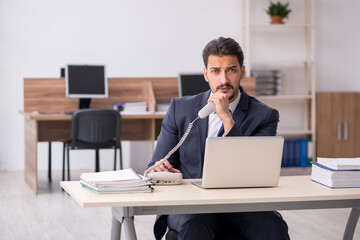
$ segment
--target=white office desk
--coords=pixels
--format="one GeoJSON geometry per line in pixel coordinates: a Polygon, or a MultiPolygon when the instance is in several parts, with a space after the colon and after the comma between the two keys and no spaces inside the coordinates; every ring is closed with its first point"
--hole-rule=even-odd
{"type": "Polygon", "coordinates": [[[112,207],[113,221],[112,219],[111,239],[120,239],[121,225],[123,223],[127,239],[136,239],[136,235],[132,216],[139,215],[172,214],[187,213],[230,212],[257,211],[284,210],[311,209],[342,208],[352,208],[344,234],[344,239],[352,239],[360,213],[360,188],[331,189],[311,181],[309,176],[289,176],[280,178],[279,186],[274,188],[252,188],[230,189],[217,189],[205,190],[191,184],[189,180],[184,180],[183,185],[167,186],[155,186],[155,191],[151,193],[107,194],[97,194],[80,186],[78,181],[60,183],[61,187],[67,192],[83,207],[112,207]]]}

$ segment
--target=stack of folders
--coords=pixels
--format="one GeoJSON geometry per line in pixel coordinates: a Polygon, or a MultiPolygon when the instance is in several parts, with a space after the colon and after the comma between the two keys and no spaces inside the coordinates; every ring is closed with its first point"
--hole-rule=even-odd
{"type": "Polygon", "coordinates": [[[138,174],[132,168],[120,170],[104,172],[88,173],[82,173],[80,177],[80,184],[84,187],[96,192],[97,193],[125,193],[148,192],[153,192],[152,182],[148,180],[144,177],[138,174]]]}
{"type": "Polygon", "coordinates": [[[331,188],[356,188],[360,187],[360,158],[317,158],[317,162],[312,162],[312,168],[311,179],[314,181],[331,188]]]}
{"type": "Polygon", "coordinates": [[[120,111],[123,114],[132,114],[142,113],[142,114],[147,112],[147,102],[121,102],[113,105],[113,109],[116,110],[120,111]]]}
{"type": "Polygon", "coordinates": [[[281,85],[281,75],[279,70],[251,70],[251,76],[255,77],[256,79],[256,96],[276,95],[280,95],[281,85]]]}
{"type": "Polygon", "coordinates": [[[166,113],[170,104],[170,102],[157,102],[156,105],[156,111],[160,113],[166,113]]]}

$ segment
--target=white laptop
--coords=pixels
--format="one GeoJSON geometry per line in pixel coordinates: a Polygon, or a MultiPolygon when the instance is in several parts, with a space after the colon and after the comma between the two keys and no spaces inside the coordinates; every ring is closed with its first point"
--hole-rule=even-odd
{"type": "Polygon", "coordinates": [[[267,136],[265,137],[221,137],[207,138],[206,142],[202,181],[193,182],[193,184],[203,188],[228,188],[251,187],[273,187],[278,185],[280,173],[282,156],[283,150],[284,138],[280,136],[267,136]]]}

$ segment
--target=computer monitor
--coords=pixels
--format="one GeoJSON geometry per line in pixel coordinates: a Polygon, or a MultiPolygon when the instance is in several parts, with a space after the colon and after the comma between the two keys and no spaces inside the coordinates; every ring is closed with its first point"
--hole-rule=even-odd
{"type": "Polygon", "coordinates": [[[180,96],[188,96],[195,95],[202,92],[206,91],[210,89],[208,82],[204,79],[204,75],[202,74],[180,74],[178,79],[179,95],[180,96]]]}
{"type": "Polygon", "coordinates": [[[67,65],[65,70],[66,88],[66,97],[71,98],[79,98],[79,109],[85,108],[89,108],[91,99],[94,98],[108,98],[108,84],[105,72],[105,65],[67,65]]]}

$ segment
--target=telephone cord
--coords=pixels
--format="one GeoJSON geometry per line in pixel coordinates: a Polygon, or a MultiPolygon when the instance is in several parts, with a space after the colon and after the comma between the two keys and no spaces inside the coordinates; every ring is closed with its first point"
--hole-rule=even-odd
{"type": "Polygon", "coordinates": [[[144,176],[147,177],[147,174],[152,170],[164,163],[170,157],[183,143],[185,141],[191,130],[195,121],[199,119],[199,117],[198,117],[193,120],[193,121],[189,123],[188,127],[184,134],[176,146],[168,152],[168,154],[161,160],[157,163],[153,165],[153,166],[149,168],[144,172],[144,176]]]}

